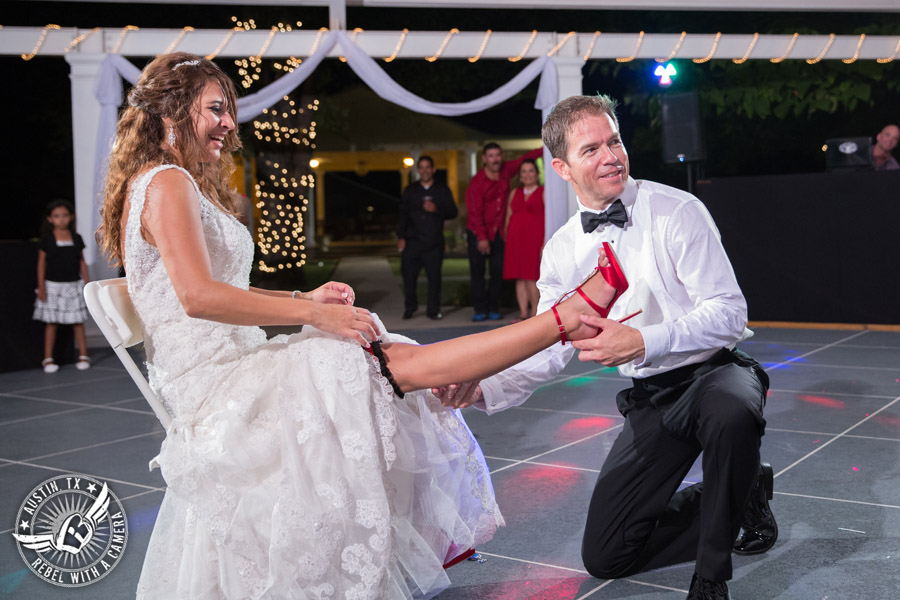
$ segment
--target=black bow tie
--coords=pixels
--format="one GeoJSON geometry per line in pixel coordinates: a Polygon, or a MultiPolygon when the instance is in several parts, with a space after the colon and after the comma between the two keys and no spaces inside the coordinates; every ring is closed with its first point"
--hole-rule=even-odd
{"type": "Polygon", "coordinates": [[[598,214],[585,211],[581,211],[581,220],[584,233],[591,233],[600,225],[608,222],[619,227],[623,227],[628,220],[627,212],[621,200],[617,199],[612,204],[606,211],[598,214]]]}

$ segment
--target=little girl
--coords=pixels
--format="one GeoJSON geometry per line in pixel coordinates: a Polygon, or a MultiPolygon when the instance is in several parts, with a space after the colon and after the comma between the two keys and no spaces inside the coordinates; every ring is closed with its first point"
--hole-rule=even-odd
{"type": "Polygon", "coordinates": [[[71,324],[80,353],[75,366],[81,371],[90,368],[84,325],[87,315],[83,294],[84,283],[90,280],[82,252],[85,245],[81,237],[75,230],[74,207],[66,200],[55,200],[49,204],[46,210],[38,256],[36,301],[33,319],[45,322],[44,357],[42,364],[45,373],[56,373],[60,367],[54,362],[53,353],[58,324],[71,324]]]}

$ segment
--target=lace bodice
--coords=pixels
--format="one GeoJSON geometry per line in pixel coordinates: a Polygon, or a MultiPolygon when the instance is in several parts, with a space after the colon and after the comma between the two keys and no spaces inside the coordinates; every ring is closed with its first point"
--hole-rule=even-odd
{"type": "Polygon", "coordinates": [[[157,249],[146,241],[141,232],[141,217],[148,189],[154,177],[163,170],[176,169],[186,174],[194,185],[200,208],[202,226],[214,279],[248,290],[253,253],[253,241],[247,229],[232,216],[224,212],[203,196],[191,175],[185,170],[173,165],[160,165],[149,170],[134,181],[131,188],[130,208],[125,231],[124,253],[129,294],[144,327],[144,339],[150,383],[157,392],[165,385],[195,368],[211,361],[231,360],[266,341],[265,333],[260,328],[232,325],[189,317],[183,310],[157,249]]]}

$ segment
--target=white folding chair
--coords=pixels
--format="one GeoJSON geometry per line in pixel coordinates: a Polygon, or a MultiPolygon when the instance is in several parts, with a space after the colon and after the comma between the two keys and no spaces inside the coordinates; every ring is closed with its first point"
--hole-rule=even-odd
{"type": "Polygon", "coordinates": [[[153,392],[143,374],[126,349],[142,342],[143,338],[141,323],[128,294],[126,278],[117,278],[90,282],[84,286],[84,295],[87,307],[94,320],[163,426],[167,431],[172,420],[165,408],[153,392]]]}

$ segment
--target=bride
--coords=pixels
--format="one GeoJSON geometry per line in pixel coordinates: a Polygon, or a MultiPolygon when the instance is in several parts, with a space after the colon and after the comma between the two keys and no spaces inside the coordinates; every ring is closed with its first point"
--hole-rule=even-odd
{"type": "Polygon", "coordinates": [[[236,96],[232,83],[215,64],[184,52],[157,57],[146,66],[121,115],[107,177],[99,234],[104,251],[126,266],[129,293],[143,324],[150,383],[174,419],[157,458],[168,486],[148,548],[137,592],[138,598],[210,598],[397,599],[434,596],[449,584],[443,565],[490,538],[502,521],[482,453],[458,411],[443,407],[428,389],[477,379],[502,370],[561,339],[580,339],[597,333],[579,318],[596,310],[604,315],[626,282],[601,250],[597,270],[576,293],[550,311],[514,326],[425,346],[383,331],[374,315],[353,305],[353,289],[342,283],[330,283],[308,293],[267,291],[248,287],[254,242],[235,216],[235,195],[228,187],[232,154],[240,145],[235,127],[236,96]],[[268,339],[258,326],[304,324],[302,333],[268,339]]]}

